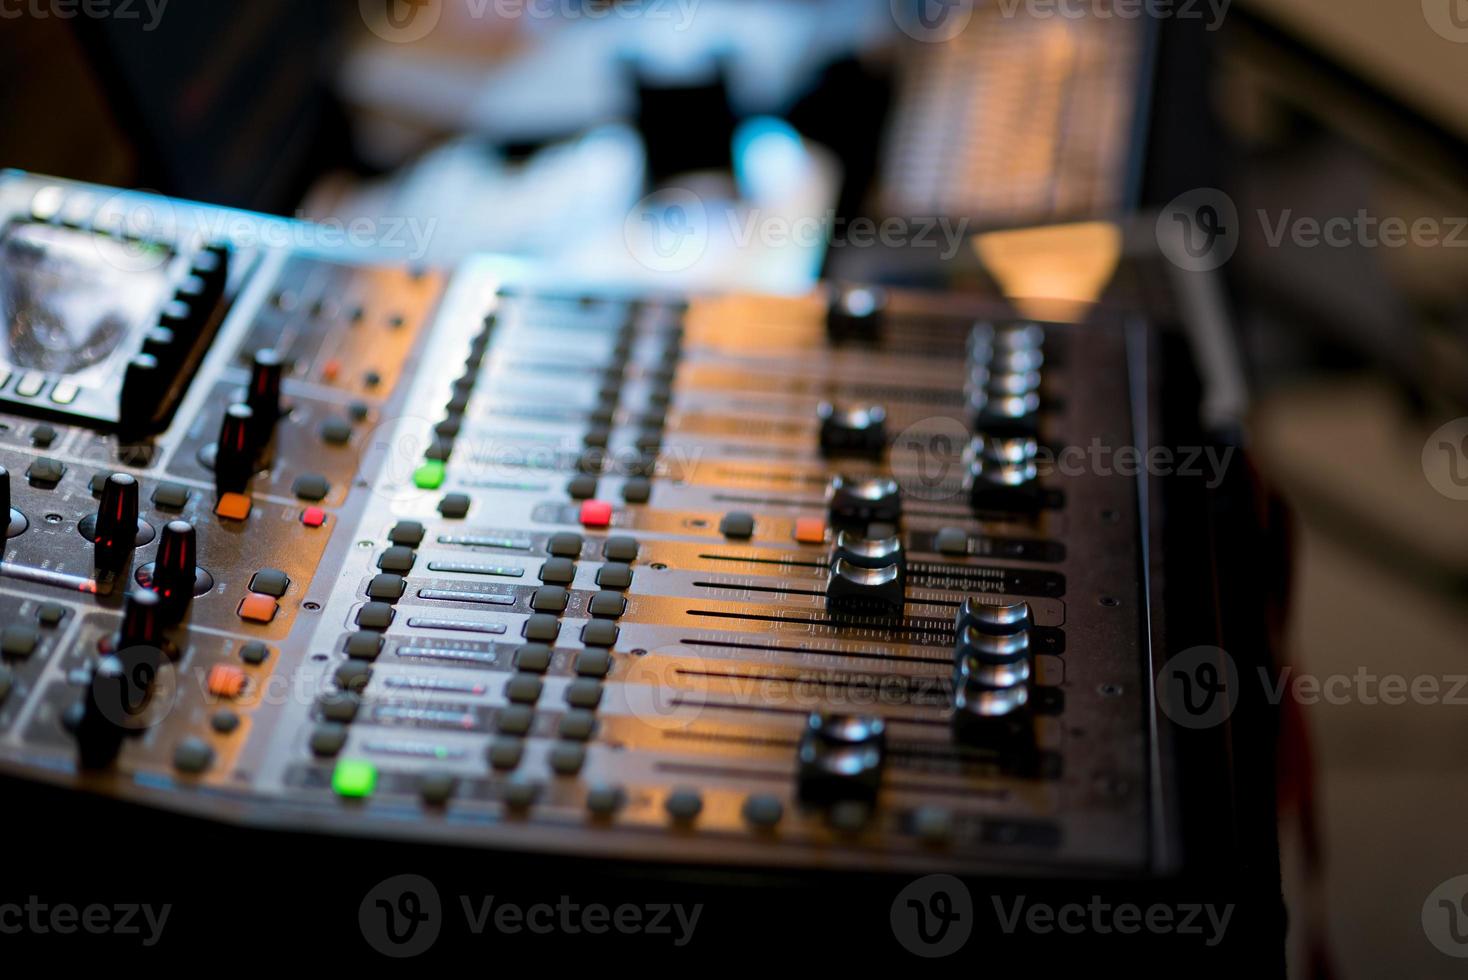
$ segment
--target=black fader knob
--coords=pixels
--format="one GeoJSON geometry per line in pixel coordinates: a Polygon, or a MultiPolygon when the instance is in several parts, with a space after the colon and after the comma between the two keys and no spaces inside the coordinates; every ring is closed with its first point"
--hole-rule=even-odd
{"type": "Polygon", "coordinates": [[[848,613],[878,615],[901,615],[905,600],[905,570],[902,563],[894,563],[881,568],[865,568],[838,558],[832,563],[827,586],[827,603],[830,610],[848,613]]]}
{"type": "Polygon", "coordinates": [[[256,468],[256,457],[251,429],[254,416],[250,406],[237,402],[227,408],[221,427],[214,459],[216,487],[220,493],[244,493],[256,468]]]}
{"type": "Polygon", "coordinates": [[[880,717],[817,713],[809,717],[797,751],[799,797],[810,803],[827,804],[843,800],[874,801],[879,791],[886,750],[885,722],[880,717]]]}
{"type": "Polygon", "coordinates": [[[136,479],[128,474],[114,473],[108,477],[102,488],[100,504],[94,521],[92,537],[96,563],[99,568],[116,568],[125,562],[135,545],[138,533],[139,505],[139,487],[136,479]]]}
{"type": "Polygon", "coordinates": [[[1022,632],[1035,625],[1031,605],[1025,600],[1008,601],[1004,600],[986,601],[983,597],[969,596],[962,601],[956,616],[956,630],[961,633],[964,629],[970,627],[991,635],[1003,635],[1022,632]]]}
{"type": "Polygon", "coordinates": [[[889,477],[857,478],[836,475],[832,480],[826,493],[831,523],[838,527],[863,527],[871,523],[897,524],[901,517],[901,491],[897,481],[889,477]]]}
{"type": "Polygon", "coordinates": [[[827,332],[829,341],[834,344],[850,343],[865,344],[874,344],[880,340],[885,317],[886,297],[880,289],[858,286],[839,288],[833,293],[827,309],[827,332]]]}
{"type": "Polygon", "coordinates": [[[822,403],[818,408],[820,447],[822,454],[828,457],[854,457],[880,459],[887,447],[886,412],[882,406],[847,408],[838,407],[830,403],[822,403]]]}
{"type": "Polygon", "coordinates": [[[169,523],[162,529],[151,579],[151,586],[159,598],[161,611],[165,619],[175,622],[185,614],[194,596],[197,572],[197,535],[193,525],[182,520],[169,523]]]}

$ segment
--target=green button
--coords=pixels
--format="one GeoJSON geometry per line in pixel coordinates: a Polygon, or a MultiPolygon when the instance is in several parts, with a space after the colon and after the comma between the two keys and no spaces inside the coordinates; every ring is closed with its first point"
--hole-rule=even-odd
{"type": "Polygon", "coordinates": [[[360,760],[343,759],[337,764],[334,771],[332,781],[333,790],[340,796],[350,798],[363,798],[371,795],[375,787],[378,772],[371,763],[360,760]]]}
{"type": "Polygon", "coordinates": [[[430,460],[423,463],[414,473],[414,482],[418,488],[428,490],[439,489],[445,480],[445,464],[441,461],[430,460]]]}

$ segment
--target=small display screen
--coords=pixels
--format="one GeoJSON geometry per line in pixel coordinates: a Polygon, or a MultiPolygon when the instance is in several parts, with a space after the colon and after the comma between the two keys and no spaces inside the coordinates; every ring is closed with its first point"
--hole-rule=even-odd
{"type": "Polygon", "coordinates": [[[0,235],[0,303],[5,329],[0,357],[17,371],[38,371],[54,376],[62,375],[83,386],[98,383],[121,368],[112,361],[135,354],[140,342],[128,340],[152,323],[169,290],[171,250],[164,246],[122,240],[101,234],[45,224],[18,222],[9,224],[0,235]]]}

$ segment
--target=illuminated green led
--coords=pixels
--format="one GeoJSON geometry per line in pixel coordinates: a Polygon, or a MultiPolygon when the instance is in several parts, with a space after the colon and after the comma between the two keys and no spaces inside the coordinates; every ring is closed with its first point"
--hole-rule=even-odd
{"type": "Polygon", "coordinates": [[[377,780],[377,770],[371,763],[361,760],[344,759],[338,762],[334,770],[332,781],[333,790],[340,796],[348,798],[364,798],[372,794],[377,780]]]}
{"type": "Polygon", "coordinates": [[[445,465],[443,461],[430,460],[424,462],[414,473],[414,483],[419,489],[432,490],[440,488],[445,480],[445,465]]]}

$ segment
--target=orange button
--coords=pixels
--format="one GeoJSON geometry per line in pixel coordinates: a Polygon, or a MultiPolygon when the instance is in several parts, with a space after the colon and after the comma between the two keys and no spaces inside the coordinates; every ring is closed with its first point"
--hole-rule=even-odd
{"type": "Polygon", "coordinates": [[[268,623],[272,621],[278,609],[278,604],[274,598],[266,595],[251,593],[246,596],[239,606],[238,615],[245,620],[261,623],[268,623]]]}
{"type": "Polygon", "coordinates": [[[252,499],[247,495],[236,493],[224,493],[220,497],[215,509],[215,513],[222,518],[239,521],[245,521],[249,516],[252,509],[252,499]]]}
{"type": "Polygon", "coordinates": [[[824,543],[826,535],[826,525],[824,519],[807,517],[797,519],[794,532],[795,540],[801,543],[812,544],[819,544],[824,543]]]}
{"type": "Polygon", "coordinates": [[[336,381],[339,376],[341,368],[340,362],[335,359],[330,359],[323,364],[322,369],[322,379],[330,383],[336,381]]]}
{"type": "Polygon", "coordinates": [[[229,664],[217,664],[210,670],[207,681],[207,686],[210,693],[218,697],[227,698],[237,698],[242,692],[246,682],[246,673],[241,669],[229,664]]]}

